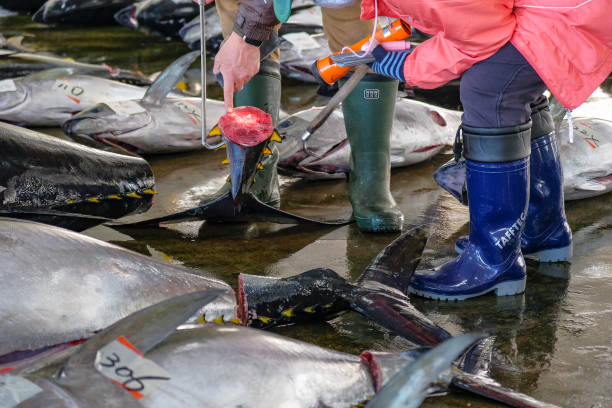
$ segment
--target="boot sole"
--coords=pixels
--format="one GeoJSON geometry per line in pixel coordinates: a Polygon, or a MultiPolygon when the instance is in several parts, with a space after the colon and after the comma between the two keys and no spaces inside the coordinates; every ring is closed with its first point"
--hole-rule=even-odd
{"type": "Polygon", "coordinates": [[[570,260],[573,254],[573,247],[570,243],[570,245],[565,247],[553,249],[544,250],[532,253],[524,256],[526,258],[539,260],[539,262],[560,262],[570,260]]]}
{"type": "Polygon", "coordinates": [[[408,292],[427,298],[437,300],[453,300],[457,301],[471,298],[481,296],[494,291],[497,296],[507,296],[516,295],[524,292],[526,285],[526,278],[519,280],[507,281],[501,282],[483,291],[471,294],[450,296],[440,294],[433,292],[420,291],[409,287],[408,292]]]}
{"type": "MultiPolygon", "coordinates": [[[[523,253],[524,258],[535,260],[541,262],[559,262],[566,261],[572,258],[573,252],[573,247],[570,243],[570,245],[565,247],[552,249],[543,250],[528,254],[523,253]]],[[[455,244],[455,250],[459,255],[464,251],[455,244]]]]}

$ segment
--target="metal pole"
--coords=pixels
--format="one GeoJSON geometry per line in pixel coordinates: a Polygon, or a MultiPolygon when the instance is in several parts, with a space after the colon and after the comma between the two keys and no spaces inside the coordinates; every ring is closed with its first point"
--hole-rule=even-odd
{"type": "Polygon", "coordinates": [[[204,7],[204,0],[199,0],[200,21],[201,35],[201,85],[202,89],[201,96],[202,94],[201,111],[201,141],[204,146],[208,145],[205,140],[207,134],[206,131],[206,111],[205,107],[206,99],[206,34],[204,7]]]}

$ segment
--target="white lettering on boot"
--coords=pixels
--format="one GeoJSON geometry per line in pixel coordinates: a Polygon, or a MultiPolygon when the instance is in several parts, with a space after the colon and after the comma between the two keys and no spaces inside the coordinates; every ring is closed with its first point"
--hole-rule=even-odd
{"type": "Polygon", "coordinates": [[[522,230],[526,216],[525,210],[520,216],[511,226],[507,228],[505,233],[501,238],[501,240],[496,240],[495,244],[498,248],[503,249],[507,246],[508,243],[512,242],[516,238],[516,234],[522,230]]]}

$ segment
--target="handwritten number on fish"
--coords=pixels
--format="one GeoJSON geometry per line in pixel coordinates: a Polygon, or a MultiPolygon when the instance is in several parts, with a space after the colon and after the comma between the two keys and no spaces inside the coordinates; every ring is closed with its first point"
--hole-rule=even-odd
{"type": "Polygon", "coordinates": [[[76,86],[72,86],[67,78],[58,78],[54,84],[53,89],[58,90],[64,93],[71,99],[77,103],[80,103],[80,100],[76,98],[79,97],[85,93],[84,87],[76,86]]]}
{"type": "Polygon", "coordinates": [[[165,370],[146,358],[124,337],[120,336],[118,339],[102,348],[98,352],[95,364],[97,370],[105,376],[131,393],[136,399],[140,399],[151,392],[166,381],[170,380],[170,376],[165,370]]]}

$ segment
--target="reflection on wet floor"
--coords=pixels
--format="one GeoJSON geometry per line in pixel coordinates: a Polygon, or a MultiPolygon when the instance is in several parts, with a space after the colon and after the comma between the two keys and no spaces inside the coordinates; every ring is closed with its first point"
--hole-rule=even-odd
{"type": "MultiPolygon", "coordinates": [[[[493,374],[501,383],[542,400],[567,407],[612,407],[612,389],[609,383],[612,370],[612,299],[612,195],[567,203],[566,212],[574,234],[574,256],[571,263],[541,264],[529,261],[527,291],[522,295],[507,297],[486,296],[461,302],[443,302],[413,298],[414,305],[434,321],[455,334],[471,330],[488,330],[497,336],[493,374]]],[[[100,227],[89,230],[88,234],[163,260],[184,264],[199,273],[213,274],[236,287],[238,273],[246,273],[273,276],[288,276],[321,266],[329,267],[345,278],[356,279],[382,248],[395,238],[396,234],[362,234],[354,224],[340,227],[321,227],[309,225],[279,225],[267,223],[221,224],[190,222],[154,229],[115,229],[100,227]]],[[[141,70],[147,74],[163,69],[168,63],[188,50],[182,43],[140,33],[121,27],[98,28],[94,30],[57,29],[31,23],[26,15],[0,20],[3,35],[23,33],[29,46],[84,61],[141,70]]],[[[431,235],[421,263],[422,267],[440,264],[454,257],[454,241],[469,231],[467,210],[434,184],[432,173],[450,156],[441,154],[432,160],[412,167],[393,170],[392,193],[405,215],[405,226],[429,223],[431,235]]],[[[196,205],[204,196],[213,193],[226,182],[227,166],[220,164],[226,153],[220,150],[176,155],[148,157],[156,176],[158,193],[149,212],[122,220],[128,222],[161,216],[196,205]]],[[[350,353],[358,353],[365,349],[400,350],[410,347],[408,343],[355,313],[347,313],[329,322],[274,329],[279,333],[350,353]]],[[[347,184],[345,180],[309,181],[282,177],[281,182],[282,209],[302,215],[323,218],[339,218],[351,215],[347,184]]],[[[284,82],[283,108],[287,113],[325,102],[313,86],[284,82]]],[[[424,407],[492,407],[497,405],[459,392],[449,396],[426,400],[424,407]]],[[[219,99],[221,94],[217,85],[209,85],[209,96],[219,99]]],[[[420,99],[433,96],[421,93],[420,99]]]]}

